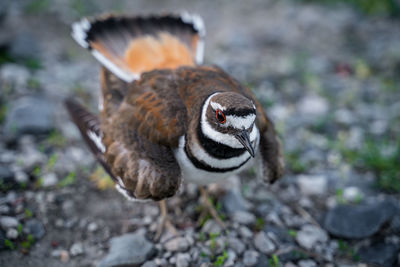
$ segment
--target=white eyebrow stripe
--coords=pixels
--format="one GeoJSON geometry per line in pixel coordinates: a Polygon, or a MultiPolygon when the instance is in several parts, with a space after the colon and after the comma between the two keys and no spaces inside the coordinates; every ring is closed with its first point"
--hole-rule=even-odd
{"type": "Polygon", "coordinates": [[[226,109],[226,107],[224,107],[218,103],[211,101],[210,100],[210,104],[214,110],[220,109],[221,111],[225,111],[226,109]]]}
{"type": "Polygon", "coordinates": [[[231,115],[226,116],[227,121],[226,125],[227,124],[237,129],[241,129],[245,128],[246,129],[250,128],[253,123],[254,123],[256,116],[255,114],[250,114],[244,117],[239,116],[231,115]]]}

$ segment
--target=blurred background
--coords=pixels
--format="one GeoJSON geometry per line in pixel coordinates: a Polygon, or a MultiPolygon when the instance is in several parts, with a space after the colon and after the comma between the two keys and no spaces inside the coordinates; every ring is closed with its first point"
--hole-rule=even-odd
{"type": "Polygon", "coordinates": [[[40,0],[0,1],[0,266],[117,266],[121,264],[139,266],[285,266],[397,266],[400,261],[400,0],[230,0],[216,1],[40,0]],[[169,200],[170,214],[181,236],[156,243],[152,241],[159,217],[158,207],[155,203],[139,204],[128,202],[113,189],[112,183],[95,161],[66,113],[62,101],[68,96],[76,96],[92,110],[96,111],[99,89],[99,64],[70,38],[70,24],[82,17],[107,12],[138,14],[186,11],[200,14],[204,18],[207,30],[205,64],[217,64],[252,89],[273,119],[284,144],[287,174],[277,183],[269,187],[256,180],[254,170],[233,177],[225,187],[211,189],[213,202],[228,225],[228,231],[224,231],[201,208],[196,185],[184,185],[178,196],[169,200]]]}

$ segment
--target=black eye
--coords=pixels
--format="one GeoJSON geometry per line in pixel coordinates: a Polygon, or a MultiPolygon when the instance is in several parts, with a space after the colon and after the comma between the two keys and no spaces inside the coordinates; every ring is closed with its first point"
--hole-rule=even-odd
{"type": "Polygon", "coordinates": [[[216,112],[216,119],[222,124],[224,124],[226,122],[226,118],[223,112],[219,109],[217,109],[216,112]]]}

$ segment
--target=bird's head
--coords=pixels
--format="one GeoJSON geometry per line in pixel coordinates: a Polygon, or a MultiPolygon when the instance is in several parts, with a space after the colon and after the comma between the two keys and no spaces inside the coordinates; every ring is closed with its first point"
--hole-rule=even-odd
{"type": "Polygon", "coordinates": [[[249,152],[251,156],[255,157],[256,141],[258,135],[258,131],[255,126],[256,112],[256,108],[254,104],[251,100],[240,94],[232,92],[218,92],[208,97],[203,107],[201,123],[203,132],[210,138],[217,142],[224,144],[233,148],[244,148],[249,152]]]}

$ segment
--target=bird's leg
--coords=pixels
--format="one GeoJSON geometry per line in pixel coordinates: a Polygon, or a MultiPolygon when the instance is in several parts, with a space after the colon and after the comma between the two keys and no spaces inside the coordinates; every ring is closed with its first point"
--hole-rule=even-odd
{"type": "Polygon", "coordinates": [[[155,240],[158,241],[163,233],[164,227],[167,227],[173,234],[174,235],[178,235],[178,233],[176,229],[171,222],[168,216],[168,214],[166,201],[165,199],[160,201],[159,202],[160,209],[161,215],[161,221],[158,226],[157,229],[155,237],[155,240]]]}
{"type": "Polygon", "coordinates": [[[203,186],[199,186],[200,191],[202,196],[205,207],[213,218],[215,219],[220,226],[224,229],[227,227],[218,214],[218,213],[210,199],[209,195],[207,191],[203,186]]]}

